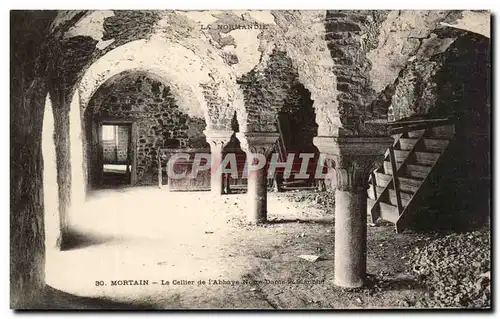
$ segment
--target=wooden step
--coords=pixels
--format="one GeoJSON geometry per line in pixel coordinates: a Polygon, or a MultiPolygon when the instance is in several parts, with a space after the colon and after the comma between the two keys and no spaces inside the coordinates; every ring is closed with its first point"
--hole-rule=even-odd
{"type": "Polygon", "coordinates": [[[435,137],[442,139],[452,139],[455,134],[455,132],[454,125],[441,125],[443,126],[432,127],[429,132],[430,136],[435,137]]]}
{"type": "MultiPolygon", "coordinates": [[[[368,203],[368,210],[370,211],[375,201],[373,190],[375,188],[376,191],[378,196],[382,196],[381,195],[384,189],[383,187],[376,186],[370,185],[369,189],[368,190],[368,199],[373,200],[370,205],[370,203],[368,203]]],[[[395,191],[393,189],[389,189],[387,190],[388,194],[384,196],[385,198],[385,202],[388,202],[392,205],[397,206],[397,202],[396,195],[395,191]]],[[[413,195],[412,194],[400,191],[400,196],[403,207],[406,207],[411,200],[413,195]]]]}
{"type": "Polygon", "coordinates": [[[410,152],[411,151],[399,150],[394,150],[394,154],[396,161],[396,162],[400,163],[404,161],[408,156],[410,152]]]}
{"type": "MultiPolygon", "coordinates": [[[[398,177],[399,184],[400,188],[403,192],[411,193],[411,194],[417,191],[422,181],[422,179],[415,178],[409,177],[403,176],[405,177],[398,177]]],[[[376,172],[375,174],[376,178],[376,185],[378,186],[385,187],[392,179],[392,175],[381,173],[376,172]]]]}
{"type": "Polygon", "coordinates": [[[317,186],[305,185],[298,186],[292,185],[294,186],[282,186],[282,189],[287,190],[314,190],[318,188],[317,186]]]}
{"type": "Polygon", "coordinates": [[[419,138],[400,138],[399,141],[400,149],[403,150],[409,151],[413,149],[414,145],[417,143],[418,139],[419,138]]]}
{"type": "MultiPolygon", "coordinates": [[[[417,147],[421,147],[427,151],[440,153],[446,148],[449,143],[449,139],[424,138],[421,143],[423,143],[417,147]]],[[[400,150],[409,151],[413,149],[418,140],[417,138],[400,138],[399,143],[400,150]]]]}
{"type": "Polygon", "coordinates": [[[300,179],[290,179],[282,181],[282,185],[285,186],[290,186],[300,184],[305,184],[309,182],[309,183],[311,182],[310,180],[300,179]]]}
{"type": "MultiPolygon", "coordinates": [[[[392,189],[388,189],[387,192],[387,196],[384,197],[388,200],[384,200],[395,206],[397,206],[397,202],[396,195],[395,191],[392,189]]],[[[412,194],[407,193],[400,191],[401,202],[404,208],[410,201],[412,197],[412,194]]],[[[368,198],[373,199],[375,199],[373,192],[373,185],[370,185],[369,189],[368,190],[368,198]]],[[[376,186],[375,186],[377,193],[379,197],[382,193],[384,188],[376,186]]]]}
{"type": "Polygon", "coordinates": [[[376,181],[376,185],[382,187],[386,187],[389,182],[391,181],[392,177],[391,175],[378,172],[375,172],[376,181]]]}
{"type": "Polygon", "coordinates": [[[399,212],[397,207],[383,202],[379,202],[380,208],[380,217],[384,220],[394,223],[396,223],[399,218],[399,212]]]}
{"type": "Polygon", "coordinates": [[[418,178],[423,179],[429,174],[432,168],[430,166],[426,166],[414,164],[406,164],[405,173],[405,175],[418,178]]]}
{"type": "MultiPolygon", "coordinates": [[[[383,169],[386,174],[388,174],[392,175],[392,166],[389,160],[387,160],[383,162],[383,169]]],[[[399,167],[403,164],[400,162],[396,162],[396,168],[399,169],[399,167]]]]}
{"type": "MultiPolygon", "coordinates": [[[[402,170],[403,174],[404,175],[410,177],[414,177],[418,179],[423,179],[427,176],[431,169],[431,167],[429,166],[425,166],[414,164],[405,164],[405,168],[402,170]]],[[[387,166],[384,161],[384,173],[389,175],[393,175],[392,169],[389,162],[387,166]]],[[[401,175],[401,170],[400,173],[401,175]]]]}
{"type": "Polygon", "coordinates": [[[431,166],[436,162],[440,155],[439,153],[423,152],[414,152],[413,156],[416,164],[423,165],[431,166]]]}
{"type": "Polygon", "coordinates": [[[399,186],[401,191],[404,192],[413,194],[414,193],[417,191],[421,183],[421,180],[417,186],[415,183],[408,183],[408,181],[412,179],[409,178],[401,177],[398,177],[399,181],[399,186]]]}
{"type": "Polygon", "coordinates": [[[371,183],[370,184],[368,190],[368,198],[373,199],[375,199],[374,192],[373,193],[374,189],[379,197],[382,193],[385,187],[378,186],[371,183]]]}
{"type": "Polygon", "coordinates": [[[421,130],[417,130],[406,132],[406,136],[409,138],[418,138],[422,136],[424,134],[425,130],[426,129],[419,129],[421,130]]]}
{"type": "MultiPolygon", "coordinates": [[[[410,201],[412,197],[412,194],[401,191],[400,192],[401,203],[403,207],[403,208],[407,206],[410,201]]],[[[395,206],[397,206],[396,192],[392,189],[389,189],[388,192],[389,194],[388,199],[389,203],[395,206]]]]}
{"type": "Polygon", "coordinates": [[[399,218],[399,212],[397,207],[383,202],[380,202],[380,214],[381,218],[387,221],[389,221],[393,223],[396,223],[399,218]]]}
{"type": "Polygon", "coordinates": [[[423,139],[422,144],[423,148],[427,151],[438,153],[440,153],[447,147],[449,143],[449,139],[434,139],[427,138],[423,139]]]}

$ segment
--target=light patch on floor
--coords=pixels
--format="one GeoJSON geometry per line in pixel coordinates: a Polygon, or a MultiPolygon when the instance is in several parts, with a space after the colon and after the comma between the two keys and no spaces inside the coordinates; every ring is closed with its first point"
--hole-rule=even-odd
{"type": "MultiPolygon", "coordinates": [[[[256,296],[252,302],[244,293],[252,290],[250,286],[199,286],[172,285],[173,280],[237,280],[241,281],[243,276],[253,271],[259,259],[255,255],[256,251],[280,245],[285,237],[286,221],[302,220],[324,222],[326,216],[318,209],[297,205],[271,193],[268,197],[269,219],[285,221],[284,223],[273,223],[267,227],[248,226],[245,219],[246,194],[214,196],[209,192],[171,192],[150,187],[116,189],[94,192],[85,205],[73,213],[71,219],[72,229],[79,237],[74,248],[64,251],[47,251],[46,282],[54,288],[79,296],[94,297],[106,297],[117,301],[134,303],[150,301],[155,304],[167,307],[172,305],[171,296],[181,296],[190,300],[177,300],[179,305],[197,307],[223,306],[229,290],[241,300],[233,300],[233,306],[248,307],[262,307],[262,300],[256,296]],[[111,280],[149,280],[149,286],[111,286],[111,280]],[[103,281],[107,286],[96,286],[96,281],[103,281]],[[169,281],[170,285],[161,285],[162,280],[169,281]]],[[[301,251],[303,255],[315,251],[301,251]]]]}

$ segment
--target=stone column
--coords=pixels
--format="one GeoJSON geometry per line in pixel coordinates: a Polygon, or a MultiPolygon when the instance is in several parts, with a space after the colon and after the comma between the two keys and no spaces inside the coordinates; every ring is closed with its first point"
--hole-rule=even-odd
{"type": "MultiPolygon", "coordinates": [[[[267,222],[267,164],[263,168],[248,171],[247,193],[248,199],[248,213],[247,217],[249,222],[257,224],[267,222]]],[[[261,154],[267,159],[274,148],[274,146],[279,136],[279,133],[263,132],[247,132],[245,133],[236,133],[236,137],[239,139],[242,150],[246,153],[248,164],[253,163],[258,158],[256,154],[261,154]]]]}
{"type": "Polygon", "coordinates": [[[211,130],[205,130],[204,132],[206,139],[210,146],[211,154],[211,163],[210,161],[211,169],[211,193],[221,195],[223,191],[222,187],[223,183],[222,174],[219,167],[223,159],[222,154],[224,147],[229,143],[230,139],[234,132],[233,131],[211,130]]]}
{"type": "Polygon", "coordinates": [[[382,163],[384,153],[394,140],[388,137],[315,137],[314,143],[327,158],[325,161],[329,168],[329,171],[333,169],[334,176],[330,176],[336,185],[335,200],[335,274],[334,280],[336,285],[347,288],[354,288],[363,286],[366,275],[366,230],[367,218],[366,214],[368,179],[370,173],[382,163]]]}

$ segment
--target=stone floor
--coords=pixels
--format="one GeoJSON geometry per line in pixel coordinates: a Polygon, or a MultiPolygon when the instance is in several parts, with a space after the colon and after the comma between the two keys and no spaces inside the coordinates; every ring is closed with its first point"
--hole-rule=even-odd
{"type": "Polygon", "coordinates": [[[70,247],[64,251],[48,251],[46,268],[47,284],[56,289],[75,296],[95,298],[126,304],[154,308],[292,308],[401,307],[401,300],[416,298],[425,292],[412,278],[405,263],[405,254],[416,239],[415,235],[397,235],[391,226],[369,227],[368,273],[379,281],[363,290],[347,291],[333,286],[333,209],[323,209],[306,200],[295,202],[290,194],[268,193],[268,206],[270,223],[264,226],[252,226],[245,223],[246,194],[237,194],[214,197],[208,192],[170,192],[152,187],[137,187],[112,190],[101,190],[92,194],[86,204],[71,216],[74,232],[70,247]],[[150,285],[111,285],[115,281],[148,280],[150,285]],[[317,255],[321,258],[311,263],[298,255],[317,255]],[[293,284],[283,282],[292,279],[293,284]],[[206,283],[198,286],[198,280],[206,283]],[[188,285],[182,281],[195,282],[188,285]]]}

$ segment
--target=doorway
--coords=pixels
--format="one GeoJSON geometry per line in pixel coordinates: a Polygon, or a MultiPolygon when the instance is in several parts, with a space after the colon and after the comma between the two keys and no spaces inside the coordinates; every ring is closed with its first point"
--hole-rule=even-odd
{"type": "Polygon", "coordinates": [[[101,186],[109,187],[132,184],[135,179],[134,151],[133,134],[133,123],[102,122],[99,127],[99,145],[100,153],[99,163],[101,174],[100,182],[101,186]]]}

